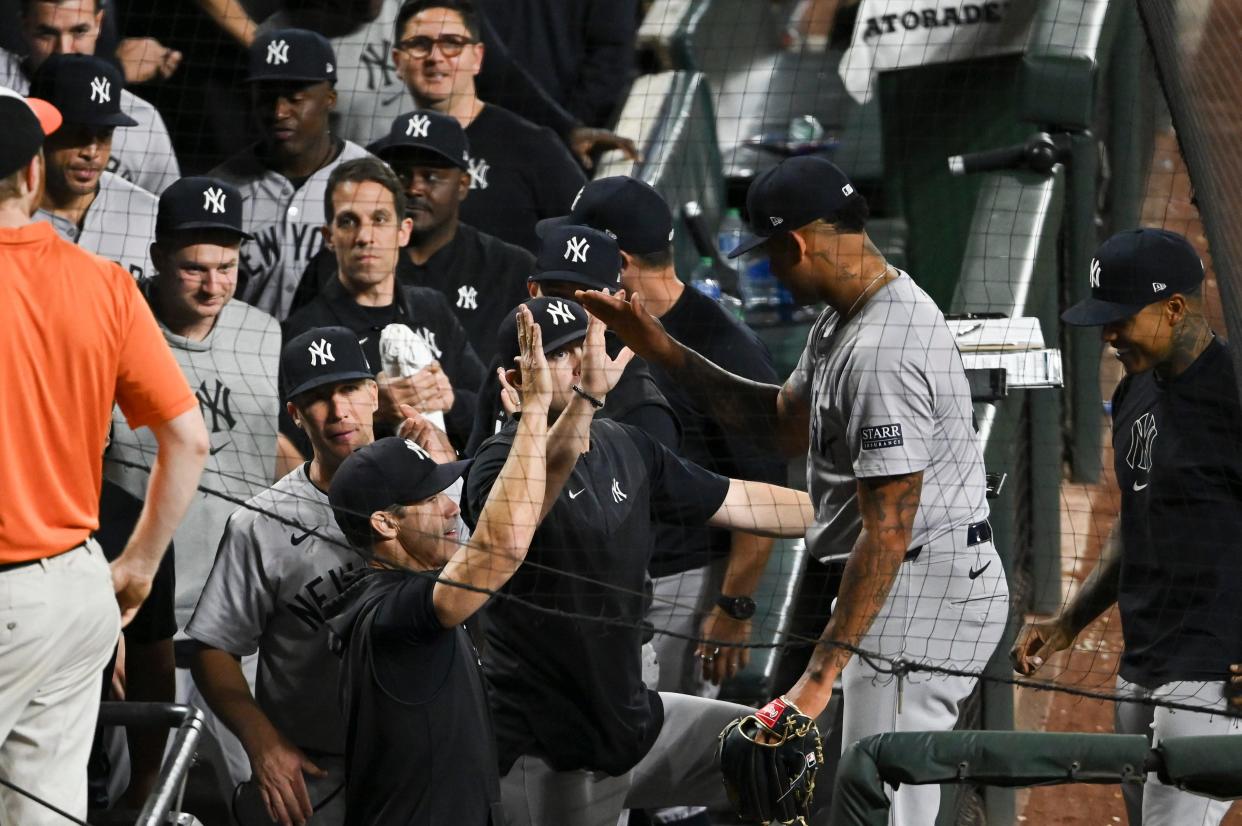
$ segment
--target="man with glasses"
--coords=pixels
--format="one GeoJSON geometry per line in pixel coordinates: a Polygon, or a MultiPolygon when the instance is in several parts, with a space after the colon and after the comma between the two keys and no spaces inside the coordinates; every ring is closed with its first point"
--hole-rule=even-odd
{"type": "Polygon", "coordinates": [[[239,297],[283,322],[290,313],[294,295],[306,265],[322,246],[323,197],[330,174],[340,163],[368,155],[362,147],[332,135],[329,118],[336,105],[336,57],[329,43],[318,33],[296,29],[273,30],[256,38],[249,51],[249,80],[253,113],[262,134],[260,141],[215,169],[211,174],[237,186],[245,198],[244,228],[256,237],[242,246],[239,297]]]}
{"type": "Polygon", "coordinates": [[[403,5],[396,21],[398,40],[393,54],[398,73],[419,108],[433,110],[455,117],[466,131],[470,148],[468,167],[472,196],[461,206],[463,220],[506,241],[533,251],[539,249],[534,227],[538,220],[565,214],[586,179],[574,159],[552,131],[536,125],[503,108],[479,99],[476,88],[476,77],[482,69],[485,49],[479,38],[481,23],[470,0],[411,0],[403,5]]]}

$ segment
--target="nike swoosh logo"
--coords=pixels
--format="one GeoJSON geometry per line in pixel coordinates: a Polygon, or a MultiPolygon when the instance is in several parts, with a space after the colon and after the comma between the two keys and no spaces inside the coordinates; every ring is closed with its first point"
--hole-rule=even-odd
{"type": "Polygon", "coordinates": [[[230,444],[231,444],[231,440],[226,442],[218,447],[209,449],[209,455],[213,456],[217,454],[230,444]]]}
{"type": "Polygon", "coordinates": [[[1144,483],[1141,485],[1135,481],[1132,485],[1132,489],[1136,492],[1145,489],[1149,483],[1144,483]]]}
{"type": "Polygon", "coordinates": [[[575,499],[582,493],[583,493],[585,489],[581,489],[577,492],[569,491],[568,495],[571,500],[575,499]]]}
{"type": "Polygon", "coordinates": [[[297,546],[303,543],[312,533],[308,532],[300,536],[301,537],[291,534],[290,540],[293,546],[297,546]]]}
{"type": "Polygon", "coordinates": [[[989,561],[978,569],[971,569],[968,574],[969,580],[975,580],[990,567],[991,561],[989,561]]]}

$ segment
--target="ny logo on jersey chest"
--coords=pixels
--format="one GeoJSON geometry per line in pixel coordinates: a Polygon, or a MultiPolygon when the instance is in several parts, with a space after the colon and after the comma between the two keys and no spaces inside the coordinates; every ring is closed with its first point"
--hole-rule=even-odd
{"type": "Polygon", "coordinates": [[[470,177],[470,189],[488,189],[488,174],[490,170],[490,166],[486,160],[482,158],[468,158],[468,173],[470,177]]]}
{"type": "Polygon", "coordinates": [[[1158,432],[1154,415],[1148,411],[1132,423],[1131,431],[1131,442],[1126,458],[1127,465],[1132,469],[1137,469],[1143,471],[1150,471],[1152,467],[1152,454],[1154,442],[1158,432]]]}
{"type": "Polygon", "coordinates": [[[216,433],[226,428],[221,427],[222,422],[230,430],[235,427],[236,421],[231,411],[230,399],[231,395],[230,389],[216,378],[214,389],[209,389],[206,380],[202,381],[195,395],[199,403],[200,411],[205,417],[210,412],[210,420],[211,432],[216,433]]]}
{"type": "Polygon", "coordinates": [[[472,286],[463,285],[458,287],[458,292],[456,304],[458,308],[474,310],[477,309],[477,303],[478,289],[472,286]]]}

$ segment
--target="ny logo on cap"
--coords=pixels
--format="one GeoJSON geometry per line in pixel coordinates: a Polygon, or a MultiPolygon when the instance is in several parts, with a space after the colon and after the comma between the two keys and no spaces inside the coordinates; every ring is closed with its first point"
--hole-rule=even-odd
{"type": "Polygon", "coordinates": [[[549,305],[547,309],[548,314],[555,326],[559,326],[560,322],[572,323],[574,319],[573,313],[568,306],[562,301],[558,301],[549,305]]]}
{"type": "Polygon", "coordinates": [[[571,212],[576,208],[581,198],[585,188],[583,185],[578,191],[571,205],[571,212]]]}
{"type": "Polygon", "coordinates": [[[413,115],[409,119],[405,134],[409,136],[420,138],[424,138],[428,137],[430,122],[429,116],[423,115],[413,115]]]}
{"type": "Polygon", "coordinates": [[[431,458],[424,448],[416,442],[410,439],[406,439],[404,442],[406,447],[417,454],[422,460],[430,460],[431,458]]]}
{"type": "Polygon", "coordinates": [[[1090,265],[1090,288],[1099,288],[1100,286],[1101,267],[1099,261],[1093,258],[1090,265]]]}
{"type": "Polygon", "coordinates": [[[326,65],[325,72],[328,74],[332,74],[334,71],[334,65],[329,61],[326,65]]]}
{"type": "Polygon", "coordinates": [[[311,367],[326,365],[329,361],[334,362],[335,360],[332,350],[332,344],[325,339],[321,338],[320,340],[312,344],[308,347],[308,351],[311,357],[311,367]]]}
{"type": "Polygon", "coordinates": [[[204,193],[204,199],[203,210],[217,214],[225,212],[226,194],[222,189],[216,187],[209,187],[204,193]]]}
{"type": "Polygon", "coordinates": [[[91,102],[104,103],[110,102],[110,82],[105,76],[97,76],[91,80],[91,91],[90,98],[91,102]]]}
{"type": "Polygon", "coordinates": [[[776,216],[770,216],[769,220],[774,227],[780,225],[784,220],[783,218],[776,216]]]}
{"type": "Polygon", "coordinates": [[[282,39],[271,42],[267,46],[267,50],[265,62],[270,65],[279,65],[288,63],[288,51],[289,47],[286,40],[282,39]]]}
{"type": "Polygon", "coordinates": [[[1162,282],[1152,282],[1153,293],[1158,293],[1162,291],[1167,288],[1167,284],[1162,282]]]}
{"type": "Polygon", "coordinates": [[[567,240],[567,245],[563,258],[568,261],[580,263],[585,263],[587,260],[587,254],[589,250],[589,244],[586,238],[582,238],[575,236],[567,240]]]}

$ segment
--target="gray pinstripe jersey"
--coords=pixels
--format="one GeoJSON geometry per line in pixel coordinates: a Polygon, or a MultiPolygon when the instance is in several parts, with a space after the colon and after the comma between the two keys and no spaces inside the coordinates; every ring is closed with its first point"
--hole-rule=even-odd
{"type": "MultiPolygon", "coordinates": [[[[187,623],[209,572],[226,520],[237,505],[265,489],[273,478],[279,402],[277,375],[281,336],[279,327],[270,316],[237,300],[224,305],[210,334],[201,342],[174,335],[161,325],[164,336],[196,396],[210,435],[211,447],[197,493],[175,534],[176,611],[179,628],[187,623]],[[228,500],[215,493],[228,494],[228,500]]],[[[131,430],[119,410],[114,410],[112,437],[105,464],[105,475],[139,498],[145,498],[148,472],[156,454],[156,441],[150,429],[131,430]]]]}
{"type": "Polygon", "coordinates": [[[326,494],[311,484],[305,464],[235,511],[228,520],[210,576],[187,630],[191,638],[241,657],[259,651],[255,699],[276,727],[298,747],[334,754],[344,754],[345,726],[337,700],[339,659],[329,650],[322,609],[325,602],[340,593],[343,573],[364,563],[356,553],[348,549],[334,519],[326,494]]]}
{"type": "MultiPolygon", "coordinates": [[[[393,44],[393,25],[401,5],[400,0],[384,0],[378,16],[353,33],[329,39],[337,58],[337,83],[338,101],[334,114],[336,118],[334,134],[364,146],[388,133],[392,120],[398,115],[416,108],[405,86],[398,77],[391,57],[393,44]]],[[[278,12],[264,22],[262,29],[281,28],[292,25],[286,13],[278,12]]]]}
{"type": "MultiPolygon", "coordinates": [[[[114,134],[108,170],[150,192],[157,194],[181,176],[178,162],[165,124],[159,112],[148,102],[126,89],[121,94],[120,109],[138,121],[137,126],[116,128],[114,134]]],[[[24,95],[28,92],[29,82],[21,66],[21,58],[11,52],[0,50],[0,86],[6,86],[24,95]]]]}
{"type": "Polygon", "coordinates": [[[244,228],[257,237],[241,246],[240,268],[248,280],[242,299],[282,321],[288,316],[295,292],[308,262],[323,245],[321,230],[325,220],[323,202],[328,178],[337,165],[345,161],[368,156],[367,150],[347,140],[337,158],[313,174],[298,189],[284,176],[265,167],[257,157],[252,147],[228,160],[210,173],[234,184],[242,193],[244,228]]]}
{"type": "Polygon", "coordinates": [[[154,273],[149,256],[149,247],[153,241],[158,204],[156,196],[106,170],[101,176],[96,198],[86,212],[80,229],[70,221],[40,209],[34,218],[51,223],[61,237],[107,259],[117,262],[139,280],[154,273]]]}
{"type": "Polygon", "coordinates": [[[973,431],[970,389],[954,339],[934,301],[904,272],[901,276],[875,292],[854,317],[842,324],[836,311],[828,307],[811,328],[806,348],[789,382],[798,394],[809,401],[811,414],[807,474],[810,497],[816,508],[816,523],[807,533],[807,547],[818,557],[850,551],[862,524],[857,505],[857,479],[924,472],[910,546],[918,546],[987,517],[983,458],[977,434],[973,431]]]}

